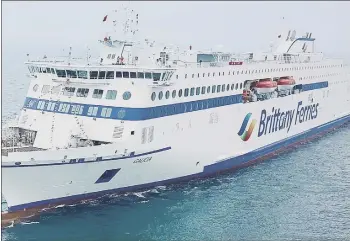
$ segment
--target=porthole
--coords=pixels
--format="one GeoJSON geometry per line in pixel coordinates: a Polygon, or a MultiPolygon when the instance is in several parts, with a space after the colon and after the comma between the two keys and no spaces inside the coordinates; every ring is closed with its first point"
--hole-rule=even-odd
{"type": "Polygon", "coordinates": [[[192,78],[194,78],[194,74],[192,74],[192,78]]]}
{"type": "Polygon", "coordinates": [[[156,97],[156,93],[154,91],[151,96],[151,100],[154,101],[156,97]]]}
{"type": "Polygon", "coordinates": [[[234,84],[231,84],[231,90],[234,90],[234,84]]]}
{"type": "Polygon", "coordinates": [[[128,91],[127,91],[123,93],[123,99],[125,100],[129,100],[131,97],[131,93],[128,91]]]}
{"type": "Polygon", "coordinates": [[[237,91],[238,87],[238,83],[237,82],[235,88],[237,91]]]}
{"type": "Polygon", "coordinates": [[[170,95],[170,92],[168,91],[167,90],[165,95],[166,99],[168,99],[170,95]]]}
{"type": "Polygon", "coordinates": [[[225,85],[223,84],[221,88],[221,91],[224,92],[225,90],[225,85]]]}
{"type": "Polygon", "coordinates": [[[224,76],[224,72],[222,72],[223,77],[224,76]]]}
{"type": "Polygon", "coordinates": [[[181,88],[178,93],[178,96],[181,97],[182,97],[182,92],[183,92],[181,88]]]}
{"type": "Polygon", "coordinates": [[[172,93],[172,98],[175,98],[176,96],[176,90],[173,90],[172,93]]]}
{"type": "Polygon", "coordinates": [[[158,95],[158,99],[161,100],[163,96],[163,92],[161,90],[158,95]]]}
{"type": "Polygon", "coordinates": [[[226,90],[229,91],[230,87],[230,86],[231,85],[227,84],[226,90]]]}
{"type": "Polygon", "coordinates": [[[36,92],[37,91],[39,87],[38,84],[35,84],[33,87],[33,91],[36,92]]]}
{"type": "Polygon", "coordinates": [[[209,95],[210,92],[210,88],[212,87],[208,86],[207,88],[207,92],[209,95]]]}
{"type": "Polygon", "coordinates": [[[240,84],[240,89],[244,88],[243,87],[243,84],[241,82],[240,84]]]}

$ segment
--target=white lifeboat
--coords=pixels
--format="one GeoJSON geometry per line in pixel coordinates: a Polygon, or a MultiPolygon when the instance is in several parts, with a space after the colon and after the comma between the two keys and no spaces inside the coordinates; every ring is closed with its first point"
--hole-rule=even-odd
{"type": "Polygon", "coordinates": [[[282,77],[277,81],[278,89],[279,91],[284,90],[289,90],[293,89],[293,88],[295,84],[295,80],[291,77],[282,77]]]}
{"type": "Polygon", "coordinates": [[[262,94],[274,92],[275,91],[277,87],[277,83],[276,82],[269,78],[265,79],[262,79],[258,82],[256,83],[255,88],[258,94],[262,94]]]}

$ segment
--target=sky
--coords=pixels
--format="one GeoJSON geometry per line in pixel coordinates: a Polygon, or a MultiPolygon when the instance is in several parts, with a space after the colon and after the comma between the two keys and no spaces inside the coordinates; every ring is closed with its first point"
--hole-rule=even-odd
{"type": "MultiPolygon", "coordinates": [[[[350,41],[350,2],[335,2],[331,1],[313,2],[296,1],[292,2],[219,2],[215,1],[193,2],[150,2],[129,2],[131,8],[139,13],[140,25],[140,33],[145,36],[162,42],[184,45],[191,45],[195,48],[202,48],[209,49],[215,46],[223,45],[225,49],[232,51],[251,51],[269,48],[270,43],[283,28],[301,30],[303,34],[307,31],[311,31],[316,39],[316,48],[321,51],[334,54],[350,53],[349,45],[350,41]]],[[[104,32],[102,20],[105,15],[111,13],[112,10],[120,8],[122,4],[128,4],[128,2],[100,1],[75,2],[67,1],[61,2],[39,1],[21,2],[11,1],[3,2],[2,15],[2,49],[5,57],[16,52],[16,56],[28,53],[32,55],[53,54],[59,53],[71,46],[78,52],[88,46],[94,47],[104,32]]]]}

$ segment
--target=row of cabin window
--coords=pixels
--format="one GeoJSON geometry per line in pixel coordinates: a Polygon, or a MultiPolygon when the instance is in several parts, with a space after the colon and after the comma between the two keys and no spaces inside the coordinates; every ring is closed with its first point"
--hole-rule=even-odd
{"type": "MultiPolygon", "coordinates": [[[[148,79],[152,79],[156,81],[160,80],[161,76],[161,73],[145,72],[141,72],[115,71],[117,72],[111,71],[90,71],[89,74],[89,78],[92,79],[103,79],[126,78],[135,78],[148,79]]],[[[30,72],[33,73],[37,72],[38,73],[46,73],[57,74],[58,77],[69,78],[75,78],[88,79],[88,71],[78,70],[64,70],[49,68],[40,67],[32,66],[28,66],[30,72]]]]}
{"type": "MultiPolygon", "coordinates": [[[[236,75],[243,74],[264,73],[262,72],[274,72],[287,71],[296,70],[315,69],[333,67],[339,67],[339,65],[331,65],[329,66],[312,66],[302,67],[284,68],[273,69],[255,70],[246,70],[236,71],[236,75]]],[[[218,76],[224,76],[225,74],[225,72],[218,72],[218,76]]],[[[202,77],[206,77],[206,73],[202,73],[202,77]]],[[[207,73],[207,77],[210,77],[211,75],[211,73],[207,73]]],[[[212,77],[215,77],[215,72],[213,72],[212,75],[212,77]]],[[[197,78],[201,77],[200,76],[199,72],[197,75],[197,78]]],[[[232,75],[235,75],[235,71],[232,71],[232,75]]],[[[195,74],[192,74],[192,78],[195,78],[195,74]]],[[[231,71],[230,72],[229,70],[228,75],[231,75],[231,71]]],[[[189,77],[187,76],[189,75],[185,74],[185,78],[189,77]]],[[[180,76],[176,75],[176,79],[178,79],[178,77],[180,76]]]]}
{"type": "MultiPolygon", "coordinates": [[[[89,89],[85,88],[78,88],[76,94],[77,97],[87,97],[89,92],[89,89]]],[[[107,90],[106,94],[105,99],[115,100],[117,95],[117,91],[115,90],[107,90]]],[[[73,96],[75,92],[76,87],[65,87],[63,91],[63,95],[68,96],[73,96]]],[[[93,98],[101,99],[103,95],[104,90],[98,89],[94,89],[92,97],[93,98]]],[[[45,94],[49,92],[50,90],[50,85],[43,85],[41,92],[41,93],[45,94]]],[[[52,87],[51,92],[53,94],[57,94],[60,92],[61,88],[60,86],[56,86],[52,87]]]]}
{"type": "MultiPolygon", "coordinates": [[[[185,97],[203,94],[218,93],[228,91],[231,89],[231,91],[241,89],[243,89],[243,83],[238,84],[238,83],[234,84],[227,84],[217,85],[207,86],[187,88],[178,90],[178,94],[176,90],[172,90],[172,98],[176,98],[177,94],[179,98],[183,96],[185,97]]],[[[151,95],[151,100],[155,102],[157,95],[154,91],[151,95]]],[[[163,91],[158,92],[158,99],[162,101],[163,95],[163,91]]],[[[165,99],[169,99],[170,95],[170,91],[169,90],[165,92],[165,99]]]]}
{"type": "MultiPolygon", "coordinates": [[[[87,88],[78,88],[76,93],[76,97],[88,97],[89,89],[87,88]]],[[[73,96],[75,92],[76,87],[65,87],[63,90],[63,95],[68,96],[73,96]]],[[[117,91],[115,90],[107,90],[107,92],[105,98],[106,99],[115,100],[117,95],[117,91]]],[[[101,99],[103,95],[104,90],[98,89],[94,89],[92,96],[92,98],[94,98],[101,99]]],[[[129,100],[131,97],[131,93],[128,91],[127,91],[123,93],[123,99],[125,100],[129,100]]]]}

